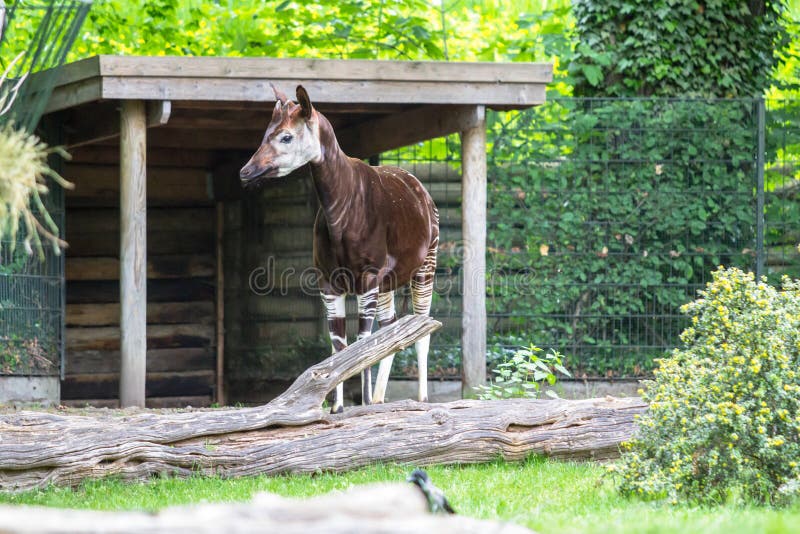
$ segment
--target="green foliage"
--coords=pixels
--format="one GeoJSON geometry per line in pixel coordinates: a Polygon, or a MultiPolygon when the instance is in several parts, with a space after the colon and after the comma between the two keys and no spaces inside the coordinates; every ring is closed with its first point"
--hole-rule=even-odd
{"type": "MultiPolygon", "coordinates": [[[[482,400],[490,400],[516,398],[538,398],[542,383],[546,382],[551,386],[555,384],[557,380],[556,371],[568,377],[572,376],[562,364],[563,357],[559,352],[552,350],[541,356],[542,349],[533,345],[516,350],[511,358],[497,365],[493,372],[496,376],[488,386],[484,385],[479,385],[477,397],[482,400]]],[[[552,390],[546,390],[548,396],[558,397],[552,390]]]]}
{"type": "Polygon", "coordinates": [[[577,374],[603,374],[610,365],[631,374],[641,374],[651,366],[651,359],[675,344],[683,323],[677,311],[717,264],[751,265],[754,245],[754,161],[751,155],[757,139],[752,101],[552,99],[544,106],[518,114],[490,114],[490,191],[488,240],[493,246],[489,259],[489,311],[537,337],[538,343],[570,354],[569,366],[577,374]],[[654,328],[651,316],[665,317],[654,328]]]}
{"type": "Polygon", "coordinates": [[[766,224],[765,241],[770,282],[778,283],[782,274],[795,278],[800,277],[800,259],[796,247],[800,239],[797,230],[800,219],[800,131],[800,99],[796,100],[776,100],[767,102],[766,119],[766,148],[767,162],[765,166],[765,220],[766,224]]]}
{"type": "Polygon", "coordinates": [[[580,0],[573,5],[577,46],[569,70],[575,81],[575,94],[581,96],[683,96],[720,97],[759,96],[770,86],[773,73],[790,50],[791,35],[783,1],[761,0],[746,2],[738,0],[723,0],[678,2],[667,0],[648,2],[640,0],[580,0]]]}
{"type": "MultiPolygon", "coordinates": [[[[563,14],[554,25],[552,20],[534,21],[530,18],[543,11],[538,2],[503,0],[496,2],[454,0],[432,3],[421,0],[321,0],[313,3],[288,0],[152,0],[143,4],[136,0],[96,0],[86,25],[82,43],[76,47],[73,58],[102,54],[262,56],[288,57],[406,59],[515,60],[542,60],[544,42],[530,37],[543,29],[551,34],[562,28],[563,14]]],[[[563,10],[569,3],[561,0],[554,4],[563,10]]]]}
{"type": "Polygon", "coordinates": [[[685,348],[675,350],[669,358],[662,360],[643,396],[650,404],[649,410],[639,421],[640,430],[622,459],[619,469],[622,492],[654,498],[687,499],[704,503],[720,502],[742,498],[759,502],[776,503],[790,500],[800,493],[800,291],[800,282],[785,281],[781,291],[736,268],[717,270],[700,298],[684,307],[693,324],[682,333],[685,348]]]}
{"type": "Polygon", "coordinates": [[[783,49],[781,55],[782,62],[778,65],[773,74],[772,84],[767,93],[769,98],[800,98],[800,39],[797,38],[800,34],[800,0],[785,0],[786,12],[786,17],[789,21],[786,29],[793,37],[787,47],[783,49]]]}

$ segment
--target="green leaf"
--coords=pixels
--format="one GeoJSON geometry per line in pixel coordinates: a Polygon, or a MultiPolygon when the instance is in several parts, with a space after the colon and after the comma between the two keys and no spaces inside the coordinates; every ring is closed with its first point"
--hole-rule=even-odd
{"type": "Polygon", "coordinates": [[[599,66],[593,65],[581,65],[580,67],[586,79],[591,86],[598,86],[603,78],[602,71],[599,66]]]}

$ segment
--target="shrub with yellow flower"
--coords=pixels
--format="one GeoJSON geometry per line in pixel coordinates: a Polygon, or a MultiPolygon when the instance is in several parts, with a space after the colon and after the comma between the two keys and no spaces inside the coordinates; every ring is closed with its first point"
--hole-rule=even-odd
{"type": "Polygon", "coordinates": [[[639,429],[614,472],[619,474],[619,488],[623,493],[674,502],[680,499],[703,503],[724,502],[739,499],[751,502],[781,504],[797,498],[800,492],[800,378],[795,371],[800,363],[800,282],[784,279],[782,289],[777,289],[738,269],[719,268],[697,300],[684,306],[682,310],[691,317],[691,325],[681,336],[684,346],[661,361],[642,397],[650,403],[649,411],[639,419],[639,429]]]}

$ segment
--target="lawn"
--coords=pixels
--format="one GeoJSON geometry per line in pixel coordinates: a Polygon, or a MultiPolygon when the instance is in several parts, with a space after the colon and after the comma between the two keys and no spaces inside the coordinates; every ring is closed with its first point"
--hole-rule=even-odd
{"type": "MultiPolygon", "coordinates": [[[[694,532],[731,534],[740,533],[796,533],[800,524],[800,506],[785,510],[740,506],[725,506],[706,508],[649,503],[619,496],[604,474],[604,467],[593,464],[560,463],[539,459],[532,459],[523,463],[495,463],[487,465],[429,468],[428,472],[435,483],[443,489],[458,512],[475,517],[507,520],[523,524],[541,533],[679,533],[694,532]]],[[[257,477],[229,480],[198,477],[190,480],[160,479],[144,484],[127,484],[117,481],[88,482],[75,490],[56,488],[15,495],[0,494],[0,503],[28,504],[109,510],[138,509],[155,510],[169,505],[230,500],[247,500],[256,492],[267,491],[290,497],[304,497],[377,481],[402,481],[411,470],[407,467],[389,465],[372,467],[345,474],[322,474],[311,476],[257,477]]]]}

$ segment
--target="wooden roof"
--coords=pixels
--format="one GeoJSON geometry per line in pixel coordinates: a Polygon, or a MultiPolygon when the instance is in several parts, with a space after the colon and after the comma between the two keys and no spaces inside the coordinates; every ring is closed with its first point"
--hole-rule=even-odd
{"type": "Polygon", "coordinates": [[[496,109],[520,109],[544,103],[546,84],[552,80],[552,65],[535,63],[490,63],[206,57],[159,57],[97,56],[63,66],[45,113],[56,113],[65,128],[67,145],[74,146],[102,141],[113,136],[107,125],[113,121],[118,132],[117,100],[134,99],[168,103],[168,109],[154,107],[152,126],[160,126],[148,144],[168,148],[172,145],[203,150],[255,148],[268,121],[274,99],[270,82],[292,96],[297,84],[304,85],[316,107],[330,118],[346,151],[360,157],[468,128],[485,107],[496,109]],[[390,140],[384,136],[376,143],[375,132],[397,131],[390,140]]]}

